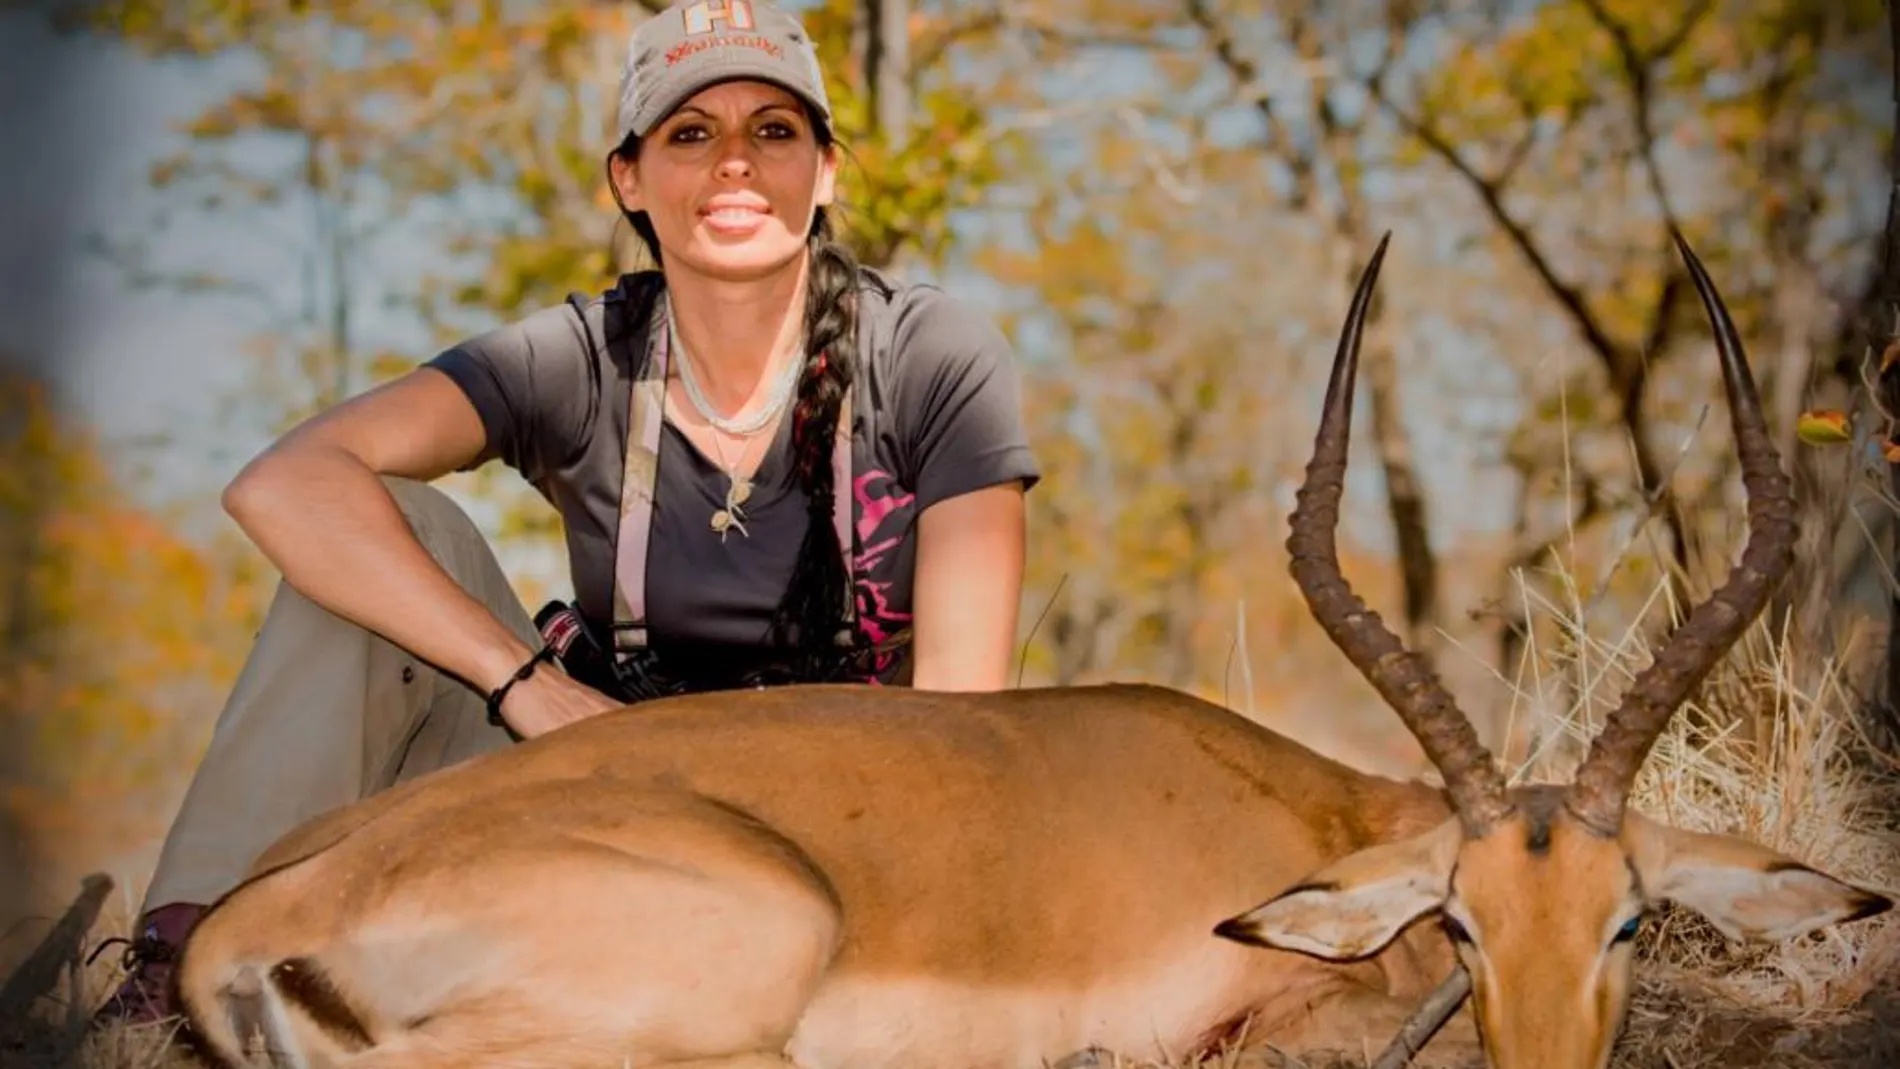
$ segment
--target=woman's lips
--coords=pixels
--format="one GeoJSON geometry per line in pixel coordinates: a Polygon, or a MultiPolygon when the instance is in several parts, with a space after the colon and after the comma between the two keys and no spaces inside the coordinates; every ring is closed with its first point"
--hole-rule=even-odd
{"type": "Polygon", "coordinates": [[[740,235],[755,232],[763,225],[769,213],[761,208],[751,206],[730,205],[708,208],[702,215],[709,229],[725,234],[740,235]]]}

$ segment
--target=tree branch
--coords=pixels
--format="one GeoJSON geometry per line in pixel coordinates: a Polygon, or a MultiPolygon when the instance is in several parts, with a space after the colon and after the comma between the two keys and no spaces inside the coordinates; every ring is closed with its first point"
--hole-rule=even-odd
{"type": "Polygon", "coordinates": [[[1638,140],[1637,148],[1654,196],[1663,214],[1668,232],[1677,229],[1677,222],[1655,152],[1655,136],[1653,126],[1653,84],[1649,70],[1655,63],[1669,57],[1686,42],[1689,35],[1712,6],[1713,0],[1700,0],[1686,15],[1682,23],[1654,49],[1646,53],[1637,48],[1627,26],[1609,13],[1600,0],[1580,0],[1592,17],[1610,36],[1615,44],[1626,78],[1638,140]]]}
{"type": "MultiPolygon", "coordinates": [[[[1637,48],[1627,26],[1609,13],[1600,0],[1580,0],[1596,22],[1613,38],[1622,65],[1630,95],[1637,140],[1637,151],[1653,194],[1663,217],[1664,231],[1660,238],[1665,250],[1671,242],[1670,235],[1681,229],[1657,158],[1653,114],[1653,83],[1650,73],[1653,64],[1669,57],[1685,44],[1690,33],[1711,8],[1714,0],[1698,0],[1681,22],[1658,46],[1645,54],[1637,48]]],[[[1675,304],[1681,292],[1684,275],[1673,257],[1669,257],[1664,286],[1652,311],[1644,339],[1644,352],[1657,353],[1668,342],[1675,304]]]]}
{"type": "Polygon", "coordinates": [[[1560,277],[1524,224],[1507,209],[1503,202],[1503,188],[1496,179],[1481,175],[1439,131],[1412,116],[1391,99],[1382,87],[1372,87],[1373,96],[1387,113],[1408,133],[1415,137],[1469,184],[1492,219],[1524,257],[1549,292],[1570,317],[1590,348],[1612,367],[1620,357],[1620,347],[1605,331],[1578,288],[1560,277]]]}
{"type": "Polygon", "coordinates": [[[1416,1055],[1462,1004],[1472,989],[1470,977],[1462,965],[1457,965],[1451,974],[1415,1009],[1385,1050],[1372,1065],[1371,1069],[1405,1069],[1416,1055]]]}
{"type": "Polygon", "coordinates": [[[1029,35],[1074,48],[1113,48],[1149,52],[1164,50],[1167,46],[1152,34],[1135,30],[1123,31],[1097,26],[1085,29],[1061,24],[1028,10],[1016,0],[1005,0],[997,5],[963,11],[932,33],[923,36],[912,45],[913,70],[928,69],[940,60],[944,52],[963,40],[980,34],[1001,30],[1029,35]]]}
{"type": "MultiPolygon", "coordinates": [[[[1188,16],[1205,36],[1215,56],[1234,81],[1237,94],[1251,102],[1267,125],[1262,147],[1269,156],[1279,155],[1294,174],[1290,205],[1295,211],[1310,212],[1329,230],[1338,244],[1351,249],[1367,239],[1368,213],[1361,179],[1365,169],[1356,135],[1364,128],[1366,112],[1350,122],[1339,113],[1331,96],[1319,86],[1313,94],[1311,122],[1318,135],[1310,151],[1293,146],[1279,115],[1266,96],[1248,93],[1259,67],[1240,52],[1233,33],[1207,0],[1185,0],[1188,16]],[[1323,166],[1335,181],[1339,203],[1321,207],[1318,172],[1323,166]]],[[[1375,301],[1371,317],[1375,338],[1365,357],[1372,416],[1372,433],[1384,476],[1386,503],[1397,544],[1402,576],[1403,609],[1409,644],[1429,657],[1435,642],[1439,595],[1437,562],[1430,543],[1428,510],[1412,447],[1400,413],[1398,375],[1391,343],[1379,329],[1383,302],[1375,301]]],[[[1374,85],[1383,84],[1403,44],[1410,9],[1405,0],[1387,4],[1381,55],[1365,80],[1374,85]]],[[[1304,10],[1282,12],[1286,34],[1302,63],[1313,68],[1326,60],[1320,27],[1304,10]]]]}
{"type": "MultiPolygon", "coordinates": [[[[1641,495],[1658,503],[1669,494],[1647,434],[1647,421],[1643,409],[1649,372],[1648,360],[1667,342],[1681,288],[1680,268],[1671,262],[1641,338],[1643,347],[1633,351],[1612,338],[1578,286],[1560,276],[1523,221],[1512,214],[1504,202],[1504,180],[1522,160],[1517,152],[1500,175],[1483,175],[1437,127],[1400,107],[1381,84],[1367,84],[1368,92],[1405,132],[1414,137],[1468,183],[1493,221],[1514,245],[1603,364],[1629,437],[1641,495]]],[[[1676,225],[1667,190],[1654,152],[1649,67],[1661,53],[1639,54],[1625,27],[1614,20],[1593,0],[1582,0],[1616,41],[1629,82],[1640,138],[1637,146],[1667,228],[1676,225]]],[[[1687,566],[1687,532],[1678,510],[1664,510],[1674,561],[1680,566],[1687,566]]],[[[1678,48],[1710,2],[1702,0],[1665,43],[1678,48]]],[[[1672,587],[1681,595],[1680,577],[1672,573],[1672,587]]]]}
{"type": "MultiPolygon", "coordinates": [[[[1213,12],[1207,0],[1186,0],[1186,9],[1190,19],[1205,36],[1216,57],[1235,83],[1236,93],[1253,104],[1268,131],[1267,146],[1270,150],[1277,145],[1284,154],[1284,162],[1293,173],[1295,193],[1291,207],[1302,211],[1315,193],[1317,163],[1312,154],[1297,149],[1285,124],[1266,95],[1251,91],[1259,76],[1257,65],[1240,53],[1231,30],[1213,12]]],[[[1296,37],[1304,32],[1304,21],[1295,15],[1288,15],[1287,35],[1296,37]]]]}

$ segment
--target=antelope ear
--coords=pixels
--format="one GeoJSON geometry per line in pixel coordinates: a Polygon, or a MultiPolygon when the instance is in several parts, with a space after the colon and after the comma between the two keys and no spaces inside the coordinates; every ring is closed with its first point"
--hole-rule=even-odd
{"type": "Polygon", "coordinates": [[[1623,835],[1647,893],[1656,898],[1671,900],[1698,912],[1731,939],[1782,940],[1834,924],[1849,922],[1885,912],[1894,904],[1887,896],[1860,888],[1809,867],[1785,855],[1740,838],[1694,832],[1653,821],[1632,810],[1627,812],[1623,835]]]}
{"type": "Polygon", "coordinates": [[[1456,818],[1415,837],[1362,850],[1325,867],[1253,909],[1223,921],[1214,930],[1216,935],[1248,944],[1302,952],[1330,960],[1348,960],[1376,952],[1392,940],[1407,924],[1443,903],[1463,835],[1456,818]]]}

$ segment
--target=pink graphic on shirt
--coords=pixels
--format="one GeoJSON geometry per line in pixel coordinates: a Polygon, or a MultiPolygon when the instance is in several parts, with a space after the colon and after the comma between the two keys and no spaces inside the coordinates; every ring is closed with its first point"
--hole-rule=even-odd
{"type": "MultiPolygon", "coordinates": [[[[871,642],[881,642],[908,624],[913,615],[892,608],[888,599],[892,581],[874,579],[870,575],[903,540],[902,525],[909,518],[905,511],[915,500],[915,494],[899,491],[894,477],[882,470],[871,470],[854,479],[852,488],[857,509],[856,536],[861,547],[854,559],[857,609],[861,630],[871,642]],[[897,518],[896,530],[887,530],[887,522],[897,518]],[[874,487],[884,492],[874,494],[874,487]]],[[[875,656],[873,671],[880,677],[894,661],[895,653],[882,653],[875,656]]]]}

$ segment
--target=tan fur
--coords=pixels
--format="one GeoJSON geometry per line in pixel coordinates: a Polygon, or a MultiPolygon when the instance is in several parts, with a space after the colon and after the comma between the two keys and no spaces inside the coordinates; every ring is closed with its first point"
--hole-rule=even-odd
{"type": "Polygon", "coordinates": [[[1476,943],[1464,955],[1472,976],[1493,1064],[1500,1069],[1596,1069],[1606,1062],[1627,1001],[1630,943],[1610,949],[1609,940],[1629,917],[1640,913],[1644,904],[1618,841],[1591,835],[1557,806],[1549,814],[1549,844],[1540,854],[1527,850],[1528,827],[1522,816],[1497,828],[1483,840],[1467,843],[1460,854],[1448,913],[1464,924],[1476,943]]]}
{"type": "MultiPolygon", "coordinates": [[[[184,952],[180,985],[193,1025],[231,1050],[225,998],[235,977],[297,959],[318,968],[374,1046],[358,1052],[342,1027],[318,1028],[295,998],[281,998],[314,1065],[407,1067],[497,1058],[522,1066],[645,1066],[764,1054],[814,1069],[1030,1067],[1093,1045],[1145,1057],[1184,1057],[1237,1033],[1290,1050],[1378,1050],[1454,959],[1433,915],[1445,895],[1479,942],[1466,956],[1495,1066],[1598,1067],[1627,992],[1627,954],[1602,961],[1606,926],[1643,880],[1719,888],[1714,861],[1765,868],[1787,859],[1726,839],[1686,836],[1631,814],[1623,841],[1596,838],[1570,821],[1544,790],[1518,791],[1520,815],[1481,840],[1463,840],[1438,791],[1358,773],[1204,701],[1147,686],[1108,686],[964,696],[854,687],[810,687],[677,699],[613,713],[419,781],[305,825],[259,861],[258,876],[213,909],[184,952]],[[1524,813],[1541,813],[1551,829],[1545,854],[1532,856],[1524,813]],[[1227,917],[1275,950],[1215,936],[1227,917]],[[1247,908],[1314,882],[1337,885],[1286,897],[1301,908],[1247,908]]],[[[1800,888],[1818,924],[1845,918],[1875,898],[1817,876],[1800,888]]]]}
{"type": "MultiPolygon", "coordinates": [[[[414,783],[305,825],[259,860],[260,876],[219,903],[189,943],[180,973],[191,1018],[216,1033],[220,991],[239,970],[302,957],[318,964],[385,1054],[373,1064],[418,1064],[425,1035],[443,1051],[532,1057],[528,1065],[655,1064],[788,1048],[804,1066],[1024,1066],[1095,1044],[1183,1055],[1253,1014],[1256,1041],[1302,1026],[1307,993],[1364,992],[1389,1001],[1393,1022],[1452,965],[1442,938],[1428,928],[1393,943],[1384,959],[1345,965],[1241,946],[1211,934],[1222,918],[1361,846],[1435,826],[1449,813],[1435,790],[1359,774],[1210,704],[1154,687],[1112,686],[977,696],[851,687],[802,688],[679,699],[610,714],[414,783]]],[[[1390,1037],[1356,1031],[1307,1039],[1357,1050],[1390,1037]]]]}

